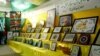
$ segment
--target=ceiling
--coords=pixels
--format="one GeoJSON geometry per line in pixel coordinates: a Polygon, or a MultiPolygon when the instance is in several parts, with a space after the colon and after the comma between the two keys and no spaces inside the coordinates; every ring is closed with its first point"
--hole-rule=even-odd
{"type": "Polygon", "coordinates": [[[48,1],[50,0],[0,0],[0,11],[4,11],[7,10],[5,11],[10,10],[12,10],[15,11],[13,10],[17,11],[15,10],[22,11],[26,11],[26,10],[35,8],[47,2],[48,1]]]}

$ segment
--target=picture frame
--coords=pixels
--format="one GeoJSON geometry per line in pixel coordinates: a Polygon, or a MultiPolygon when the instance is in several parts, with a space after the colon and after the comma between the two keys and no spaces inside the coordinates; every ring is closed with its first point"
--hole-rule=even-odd
{"type": "Polygon", "coordinates": [[[31,28],[31,31],[29,32],[33,33],[35,30],[35,28],[31,28]]]}
{"type": "Polygon", "coordinates": [[[40,33],[36,33],[35,36],[36,39],[39,39],[40,37],[40,33]]]}
{"type": "Polygon", "coordinates": [[[54,8],[50,10],[49,9],[47,13],[49,14],[47,16],[46,27],[54,27],[54,23],[56,14],[56,9],[54,8]]]}
{"type": "Polygon", "coordinates": [[[81,34],[79,38],[78,43],[84,45],[88,45],[90,41],[91,36],[89,35],[91,34],[81,34]]]}
{"type": "Polygon", "coordinates": [[[67,35],[66,33],[63,39],[63,43],[64,42],[74,43],[76,39],[76,34],[74,34],[68,33],[67,35]]]}
{"type": "Polygon", "coordinates": [[[41,31],[41,29],[40,28],[36,28],[35,31],[35,33],[40,33],[41,31]]]}
{"type": "Polygon", "coordinates": [[[90,49],[89,54],[88,56],[100,56],[100,45],[91,45],[90,49]]]}
{"type": "Polygon", "coordinates": [[[93,44],[100,45],[100,29],[99,29],[94,41],[93,44]]]}
{"type": "Polygon", "coordinates": [[[48,43],[44,43],[43,46],[45,49],[50,49],[50,44],[48,43]]]}
{"type": "Polygon", "coordinates": [[[75,45],[74,44],[72,48],[71,55],[69,56],[79,56],[80,52],[80,46],[75,45]]]}
{"type": "Polygon", "coordinates": [[[44,28],[43,33],[48,33],[50,29],[51,28],[48,27],[44,28]]]}
{"type": "Polygon", "coordinates": [[[14,32],[11,31],[7,32],[7,37],[8,39],[12,39],[13,35],[13,33],[14,32]]]}
{"type": "Polygon", "coordinates": [[[19,36],[19,32],[13,32],[13,37],[18,37],[19,36]]]}
{"type": "Polygon", "coordinates": [[[39,40],[37,44],[38,47],[42,47],[42,40],[39,40]]]}
{"type": "Polygon", "coordinates": [[[51,45],[50,49],[53,51],[56,51],[57,43],[56,42],[52,42],[51,45]]]}
{"type": "Polygon", "coordinates": [[[73,33],[94,33],[95,31],[96,26],[97,24],[98,16],[94,16],[94,17],[80,18],[75,20],[71,31],[73,33]]]}
{"type": "Polygon", "coordinates": [[[72,14],[67,14],[69,15],[64,15],[60,16],[59,21],[59,26],[72,26],[72,14]]]}
{"type": "Polygon", "coordinates": [[[62,33],[66,34],[69,33],[70,33],[71,28],[69,27],[63,27],[62,29],[62,33]]]}
{"type": "Polygon", "coordinates": [[[61,32],[62,27],[55,27],[53,31],[53,32],[57,33],[61,32]]]}
{"type": "Polygon", "coordinates": [[[52,41],[56,41],[60,40],[60,34],[55,33],[54,32],[51,36],[50,40],[52,41]]]}
{"type": "Polygon", "coordinates": [[[30,45],[34,44],[33,43],[33,39],[30,39],[29,42],[30,45]]]}
{"type": "Polygon", "coordinates": [[[48,34],[47,33],[43,33],[42,32],[41,37],[40,39],[45,40],[47,39],[48,34]]]}

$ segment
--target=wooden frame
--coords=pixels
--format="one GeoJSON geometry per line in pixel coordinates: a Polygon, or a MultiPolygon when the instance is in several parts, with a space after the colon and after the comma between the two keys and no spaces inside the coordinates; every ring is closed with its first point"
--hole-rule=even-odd
{"type": "Polygon", "coordinates": [[[48,11],[48,15],[47,18],[48,18],[46,23],[46,27],[54,27],[55,18],[56,14],[56,9],[55,8],[48,11]]]}
{"type": "Polygon", "coordinates": [[[77,34],[73,34],[69,33],[71,34],[65,34],[64,39],[63,37],[63,42],[67,42],[74,43],[77,36],[75,35],[77,34]]]}
{"type": "Polygon", "coordinates": [[[51,45],[50,49],[53,51],[56,51],[57,43],[56,42],[52,42],[51,45]]]}
{"type": "Polygon", "coordinates": [[[50,29],[51,28],[48,27],[44,28],[43,33],[48,33],[50,29]]]}
{"type": "Polygon", "coordinates": [[[38,47],[42,47],[42,41],[40,39],[37,44],[38,47]]]}
{"type": "Polygon", "coordinates": [[[73,33],[94,33],[95,31],[95,30],[97,23],[98,17],[96,16],[92,17],[90,17],[77,19],[75,20],[71,31],[73,33]]]}
{"type": "Polygon", "coordinates": [[[59,22],[59,26],[72,26],[72,14],[68,14],[70,15],[64,15],[60,16],[59,22]]]}
{"type": "Polygon", "coordinates": [[[92,45],[90,49],[89,54],[88,56],[100,56],[100,45],[92,45]]]}
{"type": "Polygon", "coordinates": [[[49,33],[43,33],[42,32],[41,37],[40,39],[45,40],[47,38],[48,34],[49,33]]]}
{"type": "Polygon", "coordinates": [[[62,29],[62,33],[66,33],[64,34],[69,33],[70,33],[71,28],[69,27],[63,27],[62,29]]]}
{"type": "Polygon", "coordinates": [[[90,36],[91,38],[90,34],[81,34],[79,38],[78,43],[84,45],[88,45],[90,41],[90,36]]]}
{"type": "Polygon", "coordinates": [[[36,39],[39,39],[40,37],[40,33],[36,33],[35,36],[36,39]]]}
{"type": "Polygon", "coordinates": [[[100,29],[99,29],[95,39],[93,43],[93,44],[100,45],[100,29]]]}
{"type": "Polygon", "coordinates": [[[74,45],[72,48],[71,55],[69,56],[79,56],[80,48],[80,46],[78,46],[74,45]]]}
{"type": "Polygon", "coordinates": [[[50,44],[48,43],[44,43],[43,46],[45,49],[50,49],[50,44]]]}
{"type": "Polygon", "coordinates": [[[54,32],[51,36],[50,40],[53,41],[58,41],[60,38],[60,34],[55,33],[54,32]]]}
{"type": "Polygon", "coordinates": [[[61,32],[62,27],[55,27],[53,31],[53,32],[57,33],[61,32]]]}

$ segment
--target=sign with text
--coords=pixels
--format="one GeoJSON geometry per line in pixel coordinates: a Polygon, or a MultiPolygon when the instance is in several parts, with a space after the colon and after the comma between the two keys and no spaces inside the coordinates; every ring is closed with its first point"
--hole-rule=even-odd
{"type": "Polygon", "coordinates": [[[96,8],[100,8],[100,0],[66,0],[62,3],[60,3],[56,6],[58,14],[61,15],[69,14],[75,12],[83,10],[91,9],[96,8]]]}

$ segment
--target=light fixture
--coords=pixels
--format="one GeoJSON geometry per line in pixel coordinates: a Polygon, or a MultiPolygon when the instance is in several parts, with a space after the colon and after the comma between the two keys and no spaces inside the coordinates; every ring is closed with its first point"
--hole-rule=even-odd
{"type": "Polygon", "coordinates": [[[14,0],[11,2],[12,6],[13,7],[18,10],[22,11],[31,7],[32,4],[24,0],[14,0]]]}

